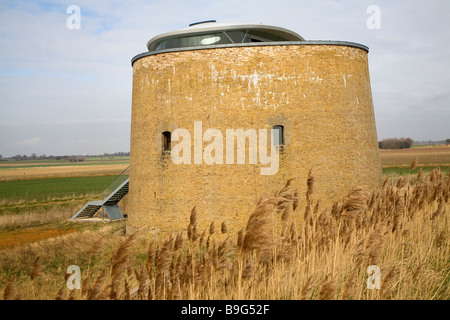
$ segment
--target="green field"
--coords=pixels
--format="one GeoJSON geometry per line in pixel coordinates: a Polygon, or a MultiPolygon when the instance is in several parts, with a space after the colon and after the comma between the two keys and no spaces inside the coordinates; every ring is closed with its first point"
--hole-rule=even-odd
{"type": "MultiPolygon", "coordinates": [[[[395,166],[393,167],[388,167],[382,168],[382,171],[384,175],[393,175],[391,174],[403,175],[414,174],[412,175],[418,174],[420,168],[416,167],[415,169],[410,172],[410,167],[405,167],[395,166]]],[[[424,173],[428,173],[432,171],[434,169],[438,167],[436,166],[424,166],[422,167],[422,172],[424,173]]],[[[448,173],[450,172],[450,166],[439,166],[441,172],[448,173]]]]}
{"type": "Polygon", "coordinates": [[[431,147],[434,145],[413,145],[409,148],[420,148],[427,147],[431,147]]]}
{"type": "Polygon", "coordinates": [[[98,194],[116,178],[116,176],[107,175],[105,176],[78,177],[42,179],[8,181],[0,181],[0,201],[12,202],[17,201],[25,201],[23,202],[35,201],[39,202],[44,201],[48,201],[49,199],[66,198],[69,196],[77,197],[88,194],[98,194]]]}

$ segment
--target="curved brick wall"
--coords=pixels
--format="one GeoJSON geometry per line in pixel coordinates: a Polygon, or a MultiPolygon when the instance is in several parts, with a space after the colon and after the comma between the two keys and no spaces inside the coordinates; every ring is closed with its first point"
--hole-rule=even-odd
{"type": "MultiPolygon", "coordinates": [[[[314,198],[322,198],[322,205],[329,205],[331,201],[342,199],[352,186],[364,185],[370,188],[378,186],[382,180],[366,50],[350,46],[333,45],[272,45],[266,46],[220,48],[163,53],[143,57],[134,61],[131,141],[130,202],[127,225],[128,230],[144,227],[155,232],[166,232],[186,230],[191,209],[195,204],[198,209],[198,224],[206,227],[214,220],[217,227],[225,220],[230,230],[237,230],[243,227],[261,195],[268,195],[282,187],[287,179],[297,177],[292,183],[302,197],[305,193],[308,171],[312,166],[315,178],[314,198]],[[189,130],[193,139],[194,121],[202,121],[203,132],[209,128],[219,129],[225,135],[226,129],[269,129],[276,125],[283,125],[285,129],[285,147],[281,155],[278,173],[274,175],[260,175],[260,161],[256,164],[174,164],[169,155],[162,155],[162,132],[181,128],[189,130]]],[[[203,148],[210,143],[204,141],[203,148]]]]}

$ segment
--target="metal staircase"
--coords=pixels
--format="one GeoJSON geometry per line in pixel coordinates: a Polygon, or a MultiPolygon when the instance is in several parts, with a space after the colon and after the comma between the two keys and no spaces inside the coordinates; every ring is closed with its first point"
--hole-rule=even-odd
{"type": "Polygon", "coordinates": [[[113,182],[102,191],[102,200],[90,201],[73,216],[71,218],[72,221],[92,218],[101,208],[100,218],[103,220],[107,217],[112,221],[113,220],[123,219],[124,217],[117,203],[129,192],[129,165],[120,175],[115,178],[113,182]]]}

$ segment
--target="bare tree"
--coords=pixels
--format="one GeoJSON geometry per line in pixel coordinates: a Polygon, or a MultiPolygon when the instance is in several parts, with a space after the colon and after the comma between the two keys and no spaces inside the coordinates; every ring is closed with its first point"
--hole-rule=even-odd
{"type": "Polygon", "coordinates": [[[402,137],[403,138],[390,138],[384,139],[380,142],[379,143],[379,148],[382,149],[402,149],[409,148],[413,145],[414,141],[410,138],[406,138],[402,137]]]}

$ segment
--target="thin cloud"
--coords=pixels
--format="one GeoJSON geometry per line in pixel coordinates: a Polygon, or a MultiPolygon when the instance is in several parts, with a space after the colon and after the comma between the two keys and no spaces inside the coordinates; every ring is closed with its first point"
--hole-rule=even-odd
{"type": "Polygon", "coordinates": [[[36,148],[41,146],[44,144],[45,144],[43,140],[41,138],[37,137],[29,139],[20,141],[13,143],[10,144],[9,147],[18,148],[36,148]]]}

